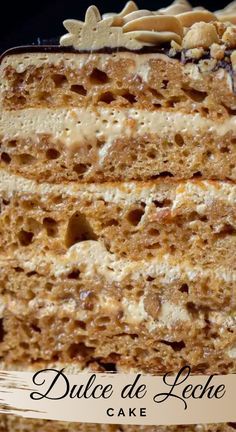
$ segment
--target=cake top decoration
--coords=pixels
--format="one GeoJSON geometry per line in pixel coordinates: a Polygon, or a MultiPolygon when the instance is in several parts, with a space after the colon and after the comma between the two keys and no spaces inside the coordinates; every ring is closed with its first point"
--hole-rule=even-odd
{"type": "Polygon", "coordinates": [[[231,3],[223,9],[216,12],[217,18],[221,21],[227,22],[226,21],[236,24],[236,1],[234,1],[231,3]]]}
{"type": "Polygon", "coordinates": [[[186,12],[192,11],[192,7],[190,3],[186,0],[175,0],[171,5],[165,8],[162,8],[156,11],[160,14],[175,15],[180,14],[186,12]]]}
{"type": "Polygon", "coordinates": [[[173,43],[188,49],[199,47],[205,48],[210,48],[213,43],[226,44],[234,44],[235,29],[232,24],[236,21],[236,1],[228,5],[225,9],[213,13],[201,7],[193,8],[187,0],[175,0],[169,7],[160,9],[155,11],[151,11],[144,9],[139,9],[134,1],[129,1],[120,13],[107,13],[102,16],[96,6],[90,6],[86,13],[84,22],[72,19],[65,20],[63,23],[68,33],[60,38],[60,46],[72,46],[75,50],[94,51],[106,48],[112,49],[121,47],[131,50],[137,50],[141,49],[145,46],[158,46],[168,43],[173,43]],[[229,27],[231,36],[225,41],[222,37],[229,27]],[[222,23],[223,28],[216,25],[222,23]]]}
{"type": "Polygon", "coordinates": [[[139,49],[143,46],[134,39],[123,32],[122,28],[112,26],[113,21],[113,17],[102,18],[99,11],[96,6],[90,6],[87,11],[84,22],[71,19],[65,20],[63,24],[69,33],[63,36],[60,40],[60,44],[63,46],[72,46],[76,49],[85,50],[98,50],[104,47],[109,43],[109,47],[114,48],[118,46],[124,46],[129,49],[139,49]]]}
{"type": "Polygon", "coordinates": [[[122,26],[123,22],[123,17],[133,12],[138,11],[138,7],[135,2],[131,1],[128,1],[124,8],[119,14],[113,13],[107,13],[102,15],[103,19],[109,18],[112,17],[113,19],[113,26],[119,25],[117,26],[122,26]]]}

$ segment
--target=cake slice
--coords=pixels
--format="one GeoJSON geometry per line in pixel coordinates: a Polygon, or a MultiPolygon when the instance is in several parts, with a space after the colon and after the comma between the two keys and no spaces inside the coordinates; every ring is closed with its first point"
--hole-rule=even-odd
{"type": "MultiPolygon", "coordinates": [[[[102,15],[95,6],[89,8],[83,21],[67,20],[63,23],[68,32],[57,45],[17,47],[3,53],[0,62],[0,195],[1,203],[0,226],[0,302],[1,318],[0,357],[4,369],[36,369],[42,365],[60,364],[79,370],[128,372],[133,371],[156,374],[174,373],[187,363],[195,374],[227,374],[236,372],[236,185],[236,93],[235,89],[236,49],[235,2],[224,10],[213,13],[201,8],[193,8],[186,0],[178,0],[167,8],[156,11],[139,10],[134,2],[129,2],[121,12],[102,15]]],[[[185,432],[233,432],[235,423],[218,425],[165,427],[147,427],[78,425],[77,431],[132,432],[185,432]]],[[[74,431],[75,425],[50,422],[19,420],[2,416],[2,432],[13,432],[26,430],[51,432],[74,431]]]]}

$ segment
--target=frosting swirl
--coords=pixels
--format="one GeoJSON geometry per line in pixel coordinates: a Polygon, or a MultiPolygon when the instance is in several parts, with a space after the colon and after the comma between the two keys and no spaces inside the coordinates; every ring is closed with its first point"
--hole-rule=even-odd
{"type": "Polygon", "coordinates": [[[226,22],[230,22],[234,24],[236,24],[236,1],[234,1],[231,3],[223,9],[216,12],[216,15],[219,21],[226,22]]]}
{"type": "Polygon", "coordinates": [[[158,14],[173,15],[177,15],[182,13],[191,11],[192,10],[192,6],[190,4],[187,0],[175,0],[169,7],[160,9],[155,12],[158,14]]]}
{"type": "Polygon", "coordinates": [[[123,17],[133,12],[138,11],[138,7],[134,1],[128,1],[124,8],[123,9],[119,14],[113,13],[107,13],[102,15],[103,20],[104,19],[113,17],[113,21],[112,25],[115,26],[122,26],[123,24],[123,17]]]}
{"type": "Polygon", "coordinates": [[[156,15],[150,16],[143,16],[139,18],[131,20],[123,26],[124,33],[128,33],[136,39],[141,41],[149,43],[158,44],[158,42],[165,42],[173,40],[177,42],[177,43],[181,43],[182,38],[183,34],[183,29],[180,23],[176,17],[167,15],[162,15],[158,16],[156,15]]]}
{"type": "Polygon", "coordinates": [[[194,24],[199,22],[203,22],[208,23],[212,21],[217,21],[217,20],[216,16],[212,13],[206,10],[205,10],[196,9],[189,12],[182,13],[177,15],[178,20],[179,20],[183,27],[190,27],[194,24]]]}

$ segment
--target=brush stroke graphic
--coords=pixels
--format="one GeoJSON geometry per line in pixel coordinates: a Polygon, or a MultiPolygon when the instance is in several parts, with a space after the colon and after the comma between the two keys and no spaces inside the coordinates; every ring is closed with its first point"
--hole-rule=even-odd
{"type": "Polygon", "coordinates": [[[164,377],[138,374],[86,373],[80,373],[76,375],[67,375],[63,369],[47,369],[36,372],[0,371],[0,413],[11,414],[27,418],[55,420],[72,422],[145,425],[158,425],[236,422],[235,406],[236,394],[236,375],[191,376],[189,367],[181,369],[177,375],[166,374],[164,377]]]}

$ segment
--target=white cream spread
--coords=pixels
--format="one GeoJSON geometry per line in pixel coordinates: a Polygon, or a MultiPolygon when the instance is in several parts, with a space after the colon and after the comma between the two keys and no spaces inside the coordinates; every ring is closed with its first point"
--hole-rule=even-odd
{"type": "MultiPolygon", "coordinates": [[[[104,245],[96,241],[91,240],[78,243],[70,248],[64,256],[56,256],[50,253],[46,256],[41,254],[33,255],[30,253],[22,256],[22,251],[18,250],[12,253],[12,258],[19,260],[21,266],[29,271],[46,267],[49,272],[59,278],[73,270],[77,266],[83,268],[83,277],[90,279],[98,275],[110,283],[119,283],[126,280],[137,281],[148,276],[159,279],[161,283],[168,284],[173,282],[177,282],[183,278],[198,282],[200,278],[212,278],[216,280],[232,283],[236,283],[236,272],[220,266],[214,267],[210,269],[199,266],[194,266],[186,261],[179,262],[168,254],[153,257],[149,259],[136,261],[118,258],[117,256],[107,251],[104,245]]],[[[4,255],[0,257],[0,261],[2,265],[10,259],[4,255]]]]}
{"type": "Polygon", "coordinates": [[[124,314],[122,321],[123,321],[130,324],[139,324],[144,321],[146,321],[150,318],[146,311],[144,307],[144,300],[142,297],[139,302],[136,302],[126,298],[125,297],[122,301],[122,310],[124,314]]]}
{"type": "MultiPolygon", "coordinates": [[[[112,62],[119,62],[123,59],[132,60],[133,64],[130,72],[134,72],[138,75],[140,75],[145,67],[149,67],[149,62],[152,58],[165,60],[163,61],[175,63],[177,61],[161,53],[148,53],[140,55],[136,53],[124,52],[112,53],[112,55],[105,53],[80,53],[79,55],[76,53],[50,53],[44,52],[40,53],[35,53],[27,54],[29,53],[14,54],[4,57],[2,62],[0,65],[0,71],[4,71],[9,66],[15,69],[17,73],[23,73],[28,67],[32,67],[32,65],[37,68],[49,64],[58,68],[62,63],[66,68],[73,69],[80,69],[90,62],[96,62],[97,67],[103,69],[112,57],[112,62]]],[[[0,82],[0,89],[4,84],[4,82],[0,82]]]]}
{"type": "MultiPolygon", "coordinates": [[[[42,183],[38,184],[36,181],[27,179],[18,175],[11,174],[1,168],[0,173],[0,193],[5,193],[10,198],[14,193],[29,194],[37,193],[41,195],[42,200],[48,201],[47,195],[51,194],[67,196],[75,196],[79,194],[83,199],[102,199],[107,202],[118,204],[124,202],[128,205],[141,201],[145,202],[147,206],[154,200],[163,200],[163,191],[160,187],[160,183],[150,182],[123,182],[119,185],[118,183],[107,183],[87,184],[65,183],[57,184],[42,183]]],[[[203,207],[213,202],[219,200],[227,205],[235,206],[236,200],[236,185],[222,181],[215,183],[207,180],[201,181],[190,181],[181,181],[177,183],[176,187],[172,185],[171,197],[174,201],[170,210],[174,211],[180,207],[186,205],[194,206],[199,208],[200,213],[204,211],[203,207]]]]}
{"type": "Polygon", "coordinates": [[[161,310],[158,318],[160,321],[162,323],[168,327],[172,327],[173,326],[180,321],[184,322],[192,320],[189,314],[185,308],[182,307],[184,306],[177,305],[173,303],[166,302],[162,304],[161,310]]]}
{"type": "Polygon", "coordinates": [[[178,133],[185,133],[197,136],[201,139],[204,133],[212,132],[214,135],[223,136],[231,131],[235,133],[236,127],[236,117],[234,116],[222,121],[215,121],[203,118],[199,113],[191,114],[185,114],[181,112],[161,111],[148,111],[134,108],[128,109],[102,107],[95,110],[87,108],[56,109],[40,108],[23,109],[16,111],[4,111],[0,113],[0,134],[3,139],[13,139],[33,137],[42,134],[47,134],[56,140],[60,140],[67,148],[72,150],[87,141],[98,139],[111,142],[118,138],[123,137],[131,138],[138,135],[142,136],[146,134],[157,134],[168,139],[169,134],[178,133]]]}

